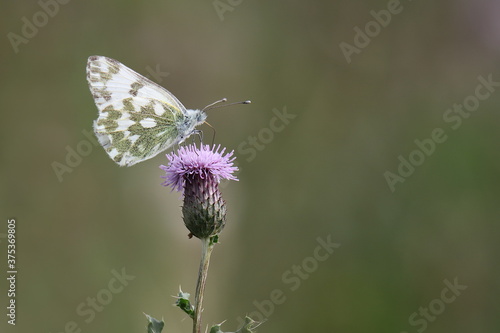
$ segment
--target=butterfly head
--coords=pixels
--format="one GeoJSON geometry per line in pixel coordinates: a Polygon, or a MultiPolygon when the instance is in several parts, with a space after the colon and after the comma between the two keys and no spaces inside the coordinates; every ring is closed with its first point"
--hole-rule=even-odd
{"type": "Polygon", "coordinates": [[[195,110],[187,109],[184,117],[181,123],[178,124],[179,139],[179,143],[182,143],[186,139],[193,134],[197,132],[196,127],[200,125],[206,121],[207,115],[203,110],[195,110]]]}

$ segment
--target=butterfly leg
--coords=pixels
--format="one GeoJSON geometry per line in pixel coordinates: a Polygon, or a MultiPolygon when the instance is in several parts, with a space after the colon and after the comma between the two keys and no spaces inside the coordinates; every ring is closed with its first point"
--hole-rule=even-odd
{"type": "MultiPolygon", "coordinates": [[[[200,130],[196,130],[192,133],[195,134],[199,139],[201,144],[202,142],[203,144],[203,132],[200,130]]],[[[195,138],[193,135],[193,143],[195,142],[195,138]]]]}

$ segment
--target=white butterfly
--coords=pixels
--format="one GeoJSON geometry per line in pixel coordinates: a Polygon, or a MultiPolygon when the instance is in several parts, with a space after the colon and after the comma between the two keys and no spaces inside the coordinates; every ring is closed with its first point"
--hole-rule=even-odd
{"type": "MultiPolygon", "coordinates": [[[[94,123],[94,130],[99,142],[114,161],[121,166],[130,166],[151,158],[172,146],[181,143],[192,134],[201,132],[195,128],[204,122],[207,116],[205,111],[217,103],[227,101],[224,99],[213,103],[201,110],[194,110],[186,109],[176,97],[164,88],[113,59],[102,56],[92,56],[88,58],[87,69],[87,78],[92,95],[99,110],[98,118],[94,123]]],[[[242,104],[247,104],[251,101],[246,101],[242,104]]]]}

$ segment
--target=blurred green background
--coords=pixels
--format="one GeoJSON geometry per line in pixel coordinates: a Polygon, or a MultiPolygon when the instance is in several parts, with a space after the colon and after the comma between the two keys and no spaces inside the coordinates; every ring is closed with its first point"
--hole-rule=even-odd
{"type": "MultiPolygon", "coordinates": [[[[297,1],[61,1],[4,1],[1,12],[1,150],[1,315],[0,332],[145,332],[145,312],[166,322],[165,332],[191,332],[191,321],[172,305],[180,284],[185,292],[194,292],[200,249],[199,241],[188,238],[180,216],[180,195],[162,187],[160,164],[168,163],[163,154],[130,168],[120,168],[85,135],[98,115],[84,76],[87,58],[92,54],[112,57],[169,89],[189,108],[200,108],[224,96],[233,101],[252,99],[252,105],[210,111],[208,121],[217,129],[216,142],[236,152],[240,181],[222,184],[228,207],[228,223],[213,254],[206,293],[203,327],[224,321],[223,331],[234,331],[245,313],[267,319],[258,332],[496,332],[500,331],[499,263],[500,130],[500,87],[480,87],[479,76],[500,83],[500,5],[493,1],[297,1]],[[17,220],[17,326],[7,325],[6,237],[8,217],[17,220]],[[415,140],[428,143],[436,127],[447,137],[427,155],[420,152],[415,140]],[[120,292],[109,293],[114,270],[133,277],[120,292]],[[332,254],[315,251],[319,240],[329,239],[338,246],[332,254]],[[475,111],[458,113],[448,110],[465,102],[475,111]],[[94,311],[87,302],[96,297],[107,304],[94,311]],[[402,159],[420,164],[411,171],[400,165],[402,159]],[[445,281],[465,286],[453,293],[445,281]],[[67,166],[63,174],[54,172],[54,163],[67,166]],[[282,291],[278,304],[272,304],[274,290],[282,291]],[[84,152],[79,156],[66,161],[68,151],[84,152]],[[290,116],[285,122],[275,117],[286,112],[290,116]],[[386,181],[391,172],[392,186],[386,181]]],[[[210,128],[202,125],[206,138],[213,136],[210,128]]]]}

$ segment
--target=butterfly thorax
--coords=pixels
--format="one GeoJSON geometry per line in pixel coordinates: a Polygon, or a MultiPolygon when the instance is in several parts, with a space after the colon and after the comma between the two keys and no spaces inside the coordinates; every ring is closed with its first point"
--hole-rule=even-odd
{"type": "Polygon", "coordinates": [[[179,135],[179,143],[181,143],[188,137],[196,132],[196,127],[205,122],[207,115],[204,111],[200,110],[195,110],[187,109],[184,117],[178,120],[177,127],[179,135]]]}

